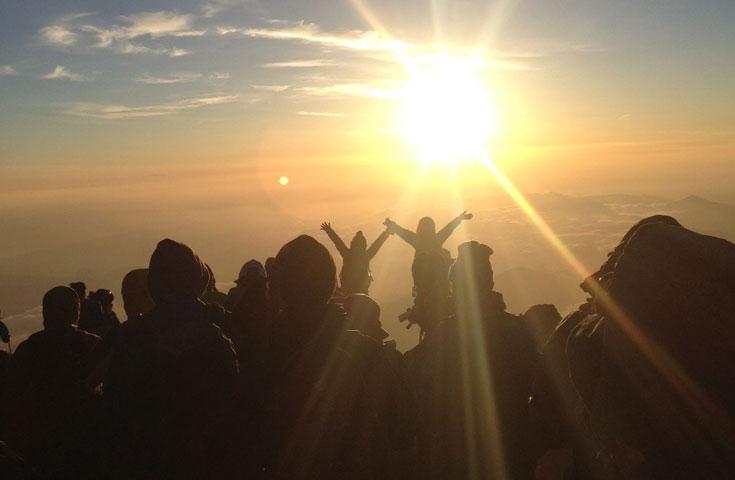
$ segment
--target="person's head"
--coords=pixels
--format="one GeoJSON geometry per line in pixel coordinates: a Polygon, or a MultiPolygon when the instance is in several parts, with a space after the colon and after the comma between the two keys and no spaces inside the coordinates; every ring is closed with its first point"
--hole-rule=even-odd
{"type": "Polygon", "coordinates": [[[380,320],[380,307],[372,298],[364,294],[353,294],[344,299],[344,307],[348,316],[348,321],[347,328],[357,330],[366,335],[380,342],[381,342],[390,335],[382,328],[380,320]]]}
{"type": "Polygon", "coordinates": [[[367,249],[367,241],[362,231],[358,231],[354,236],[351,241],[350,245],[350,249],[353,250],[363,251],[367,249]]]}
{"type": "Polygon", "coordinates": [[[99,303],[103,311],[107,312],[112,311],[113,306],[114,296],[110,290],[103,289],[99,289],[94,292],[94,296],[95,300],[99,303]]]}
{"type": "Polygon", "coordinates": [[[72,288],[64,286],[57,286],[48,291],[43,297],[42,306],[43,321],[44,329],[61,329],[70,328],[78,323],[80,312],[80,300],[78,295],[72,288]]]}
{"type": "Polygon", "coordinates": [[[301,235],[283,246],[277,254],[274,267],[274,281],[280,304],[284,309],[317,308],[327,304],[333,294],[336,283],[336,266],[327,248],[309,235],[301,235]]]}
{"type": "Polygon", "coordinates": [[[427,216],[420,219],[417,226],[416,233],[417,237],[425,237],[433,235],[436,233],[436,228],[434,220],[430,217],[427,216]]]}
{"type": "Polygon", "coordinates": [[[630,240],[643,226],[655,223],[661,223],[672,226],[683,227],[674,217],[666,215],[654,215],[642,219],[628,230],[614,250],[608,253],[608,258],[601,266],[599,270],[588,277],[580,284],[580,288],[594,297],[597,295],[598,285],[605,285],[604,279],[609,278],[614,270],[616,264],[630,240]]]}
{"type": "Polygon", "coordinates": [[[234,281],[238,285],[244,285],[266,280],[267,274],[265,267],[258,261],[254,259],[251,259],[242,266],[237,279],[234,281]]]}
{"type": "Polygon", "coordinates": [[[154,308],[154,302],[150,294],[148,286],[148,268],[136,269],[129,272],[123,279],[121,289],[124,310],[129,319],[141,314],[147,313],[154,308]]]}
{"type": "Polygon", "coordinates": [[[450,271],[450,280],[455,294],[481,294],[492,290],[494,286],[494,278],[492,266],[490,259],[493,251],[489,246],[480,243],[476,241],[469,241],[461,244],[458,248],[458,256],[450,271]]]}
{"type": "Polygon", "coordinates": [[[264,267],[266,271],[266,274],[267,278],[271,278],[272,274],[275,264],[275,257],[268,257],[265,262],[264,267]]]}
{"type": "Polygon", "coordinates": [[[86,285],[85,283],[80,281],[81,282],[73,282],[69,284],[70,288],[72,288],[77,294],[81,302],[82,301],[86,298],[86,285]]]}
{"type": "Polygon", "coordinates": [[[204,293],[209,282],[209,274],[204,264],[196,254],[188,246],[170,239],[163,239],[157,246],[151,257],[149,266],[148,279],[149,290],[154,301],[157,305],[163,303],[175,303],[194,300],[198,298],[204,293]]]}

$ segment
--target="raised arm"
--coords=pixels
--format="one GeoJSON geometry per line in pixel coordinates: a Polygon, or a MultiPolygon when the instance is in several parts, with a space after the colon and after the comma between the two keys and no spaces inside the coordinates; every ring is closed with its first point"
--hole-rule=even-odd
{"type": "Polygon", "coordinates": [[[332,229],[331,224],[327,222],[323,222],[321,225],[321,230],[325,231],[334,244],[341,256],[345,257],[348,252],[348,248],[343,241],[336,232],[332,229]]]}
{"type": "Polygon", "coordinates": [[[416,234],[413,232],[402,227],[395,222],[386,217],[384,224],[388,229],[389,232],[397,234],[401,238],[407,243],[415,248],[416,244],[416,234]]]}
{"type": "Polygon", "coordinates": [[[441,245],[449,238],[456,228],[460,225],[463,220],[467,220],[472,219],[473,215],[464,211],[464,212],[452,220],[444,227],[437,233],[437,239],[440,245],[441,245]]]}
{"type": "Polygon", "coordinates": [[[387,227],[374,241],[367,250],[368,257],[373,258],[378,252],[382,246],[391,234],[390,230],[387,227]]]}

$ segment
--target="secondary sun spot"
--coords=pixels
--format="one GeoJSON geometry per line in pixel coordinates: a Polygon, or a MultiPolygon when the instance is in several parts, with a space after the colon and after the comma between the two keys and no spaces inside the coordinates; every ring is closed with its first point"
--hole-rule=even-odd
{"type": "Polygon", "coordinates": [[[479,62],[475,59],[444,56],[437,56],[426,62],[410,66],[411,77],[403,92],[399,127],[402,135],[416,147],[423,161],[430,164],[454,165],[460,161],[468,159],[476,159],[485,148],[497,128],[497,116],[489,95],[487,85],[483,84],[477,73],[479,62]]]}
{"type": "Polygon", "coordinates": [[[286,186],[289,182],[289,178],[286,176],[280,176],[278,180],[279,184],[283,186],[286,186]]]}

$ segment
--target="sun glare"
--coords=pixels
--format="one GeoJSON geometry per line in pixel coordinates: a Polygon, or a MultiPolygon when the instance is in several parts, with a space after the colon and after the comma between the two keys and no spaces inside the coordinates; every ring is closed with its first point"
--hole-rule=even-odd
{"type": "Polygon", "coordinates": [[[411,76],[403,91],[399,126],[402,136],[416,147],[423,163],[450,166],[471,159],[477,160],[481,152],[484,152],[497,127],[497,115],[492,103],[488,89],[478,76],[479,62],[473,59],[440,56],[411,66],[409,70],[411,76]]]}

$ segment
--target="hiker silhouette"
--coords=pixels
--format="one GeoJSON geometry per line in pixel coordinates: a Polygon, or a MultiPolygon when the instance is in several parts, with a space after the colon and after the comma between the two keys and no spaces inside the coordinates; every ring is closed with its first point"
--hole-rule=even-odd
{"type": "Polygon", "coordinates": [[[415,249],[416,254],[431,251],[437,251],[441,249],[443,245],[460,224],[465,220],[469,220],[473,218],[473,214],[464,211],[437,232],[435,221],[430,217],[423,217],[419,221],[415,232],[405,229],[389,218],[385,219],[384,224],[390,232],[396,234],[415,249]]]}
{"type": "Polygon", "coordinates": [[[352,239],[349,248],[328,222],[321,223],[321,228],[331,239],[341,256],[343,263],[340,273],[340,290],[342,295],[346,296],[357,293],[367,294],[372,280],[370,272],[370,262],[391,234],[387,228],[377,237],[368,248],[367,241],[362,231],[358,231],[352,239]]]}

